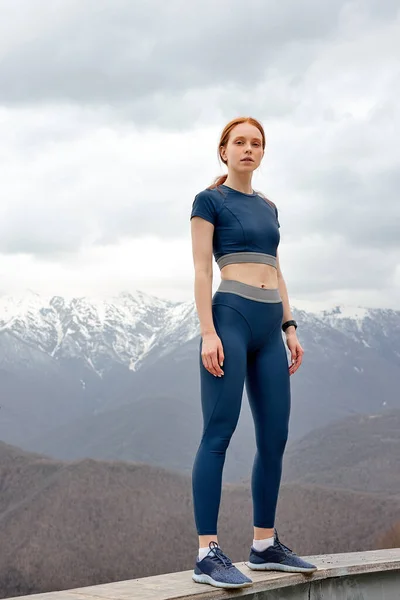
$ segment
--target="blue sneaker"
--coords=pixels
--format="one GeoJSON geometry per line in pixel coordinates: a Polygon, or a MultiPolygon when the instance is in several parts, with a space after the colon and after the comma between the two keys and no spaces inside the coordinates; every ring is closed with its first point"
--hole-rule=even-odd
{"type": "Polygon", "coordinates": [[[215,541],[211,541],[209,545],[211,552],[200,561],[196,559],[196,563],[192,578],[195,582],[208,584],[220,588],[238,588],[251,586],[253,582],[234,566],[231,561],[222,551],[215,541]]]}
{"type": "Polygon", "coordinates": [[[252,570],[274,570],[290,572],[294,572],[311,573],[318,569],[316,566],[303,560],[287,547],[281,543],[278,537],[277,531],[275,529],[275,536],[274,545],[261,552],[257,551],[251,546],[249,562],[245,564],[252,570]]]}

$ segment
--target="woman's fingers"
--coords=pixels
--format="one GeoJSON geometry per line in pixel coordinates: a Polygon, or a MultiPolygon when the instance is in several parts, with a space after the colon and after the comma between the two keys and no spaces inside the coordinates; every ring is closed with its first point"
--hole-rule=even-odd
{"type": "Polygon", "coordinates": [[[304,352],[304,350],[299,346],[297,346],[295,350],[292,353],[292,362],[289,368],[289,371],[290,375],[291,375],[296,372],[299,367],[302,363],[302,359],[304,352]]]}
{"type": "Polygon", "coordinates": [[[206,369],[212,374],[216,376],[217,374],[215,366],[216,361],[216,357],[214,361],[214,358],[213,351],[210,351],[204,355],[203,363],[206,369]]]}
{"type": "Polygon", "coordinates": [[[216,350],[211,350],[207,352],[202,353],[202,358],[203,364],[208,371],[215,376],[222,376],[224,373],[219,363],[223,361],[223,357],[222,360],[219,358],[220,352],[216,350]]]}
{"type": "Polygon", "coordinates": [[[224,359],[224,353],[223,349],[222,344],[220,344],[218,350],[218,364],[220,368],[221,373],[223,374],[222,365],[223,367],[224,359]]]}
{"type": "Polygon", "coordinates": [[[212,373],[217,376],[222,376],[223,372],[219,364],[219,351],[220,350],[216,349],[212,351],[211,356],[212,369],[212,373]]]}
{"type": "Polygon", "coordinates": [[[209,354],[208,358],[210,366],[210,371],[213,375],[217,376],[217,371],[218,367],[217,362],[217,352],[216,350],[212,350],[209,354]]]}
{"type": "Polygon", "coordinates": [[[212,362],[214,370],[214,374],[215,374],[218,376],[222,376],[223,372],[219,364],[218,359],[218,353],[216,350],[215,354],[212,355],[212,362]]]}
{"type": "Polygon", "coordinates": [[[212,373],[212,364],[211,357],[209,357],[206,353],[203,357],[203,363],[205,367],[208,371],[212,373]]]}

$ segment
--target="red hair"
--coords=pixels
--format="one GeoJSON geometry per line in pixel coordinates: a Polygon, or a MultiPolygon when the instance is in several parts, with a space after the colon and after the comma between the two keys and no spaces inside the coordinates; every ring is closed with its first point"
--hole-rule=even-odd
{"type": "MultiPolygon", "coordinates": [[[[218,149],[218,159],[226,165],[226,161],[222,158],[220,153],[221,147],[226,146],[233,128],[242,123],[248,123],[257,127],[261,134],[262,138],[262,144],[263,150],[265,150],[266,140],[264,129],[261,123],[257,120],[251,117],[238,117],[231,120],[224,128],[221,134],[218,149]]],[[[224,183],[229,175],[227,174],[216,177],[214,181],[207,189],[213,189],[224,183]]],[[[267,201],[274,206],[276,205],[264,195],[258,192],[267,201]]]]}
{"type": "MultiPolygon", "coordinates": [[[[251,117],[237,117],[229,122],[224,128],[221,134],[220,140],[218,148],[218,159],[221,160],[225,165],[227,161],[222,158],[220,153],[221,147],[226,146],[228,142],[230,134],[234,127],[240,124],[244,123],[248,123],[258,128],[261,134],[262,138],[262,146],[264,150],[265,148],[266,142],[264,129],[260,122],[255,119],[251,117]]],[[[216,177],[214,181],[207,189],[212,189],[224,183],[228,176],[227,174],[216,177]]]]}

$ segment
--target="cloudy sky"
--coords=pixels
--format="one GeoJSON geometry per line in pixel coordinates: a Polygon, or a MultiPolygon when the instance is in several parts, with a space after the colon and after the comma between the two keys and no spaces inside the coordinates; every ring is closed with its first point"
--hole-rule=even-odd
{"type": "MultiPolygon", "coordinates": [[[[252,115],[263,122],[267,136],[267,150],[260,170],[254,175],[253,186],[267,194],[278,206],[281,225],[280,261],[292,305],[307,310],[339,303],[400,309],[400,16],[398,0],[302,0],[287,2],[265,0],[0,0],[0,294],[20,294],[29,288],[45,294],[106,296],[136,289],[175,301],[193,299],[193,271],[189,217],[193,197],[226,168],[216,160],[219,135],[226,122],[238,115],[252,115]]],[[[214,262],[214,290],[219,285],[219,270],[214,262]]]]}

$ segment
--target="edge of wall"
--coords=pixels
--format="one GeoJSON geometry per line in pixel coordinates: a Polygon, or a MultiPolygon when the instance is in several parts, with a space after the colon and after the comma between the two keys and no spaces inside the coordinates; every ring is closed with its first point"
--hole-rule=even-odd
{"type": "Polygon", "coordinates": [[[25,599],[36,600],[175,600],[187,600],[191,599],[202,600],[235,597],[251,597],[258,593],[276,589],[298,586],[330,578],[338,578],[380,572],[400,571],[400,548],[393,549],[313,556],[307,557],[318,566],[318,570],[310,575],[276,572],[266,572],[250,571],[243,561],[234,564],[251,578],[254,584],[250,587],[232,591],[222,590],[206,585],[197,584],[191,580],[192,570],[178,572],[73,589],[26,596],[13,597],[7,600],[25,599]]]}

